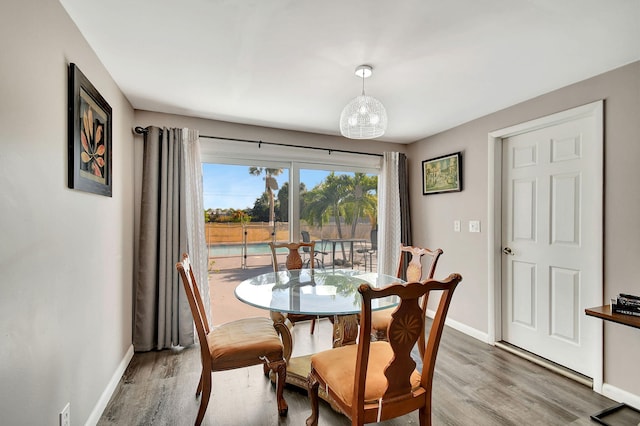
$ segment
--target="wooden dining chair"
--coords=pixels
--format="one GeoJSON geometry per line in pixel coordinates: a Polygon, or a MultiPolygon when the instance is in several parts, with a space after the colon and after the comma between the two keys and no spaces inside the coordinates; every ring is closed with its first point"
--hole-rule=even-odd
{"type": "Polygon", "coordinates": [[[197,332],[200,347],[202,370],[197,388],[196,397],[202,393],[200,405],[195,422],[196,426],[201,424],[210,398],[213,372],[228,370],[263,364],[266,373],[271,371],[276,374],[276,393],[278,414],[282,416],[287,415],[288,407],[283,395],[286,373],[283,344],[270,319],[260,317],[237,320],[210,329],[205,308],[187,254],[183,254],[181,262],[176,263],[176,267],[181,277],[197,332]]]}
{"type": "MultiPolygon", "coordinates": [[[[429,265],[425,279],[433,278],[439,258],[443,254],[443,250],[439,248],[434,250],[413,246],[407,246],[400,244],[400,257],[396,277],[404,279],[409,282],[423,281],[422,257],[426,256],[430,258],[429,265]],[[405,257],[411,255],[406,271],[404,268],[405,257]]],[[[372,312],[372,327],[374,335],[377,340],[387,340],[387,330],[394,308],[372,312]]],[[[427,298],[423,298],[422,303],[423,312],[426,312],[427,298]]],[[[419,341],[419,347],[424,350],[424,341],[419,341]]]]}
{"type": "Polygon", "coordinates": [[[312,412],[306,422],[307,426],[318,426],[318,391],[321,386],[334,403],[351,421],[352,425],[378,422],[407,414],[419,409],[419,423],[423,426],[431,424],[432,385],[437,353],[443,330],[446,316],[455,289],[462,278],[459,274],[452,274],[443,281],[429,280],[404,284],[398,283],[379,289],[363,284],[359,288],[362,298],[359,338],[357,345],[344,346],[317,353],[311,356],[311,369],[308,379],[308,389],[312,412]],[[388,341],[371,341],[371,300],[394,295],[400,298],[399,306],[392,316],[389,326],[388,341]],[[417,371],[411,352],[419,337],[425,333],[425,319],[419,300],[428,296],[430,291],[442,291],[439,304],[430,328],[425,353],[422,357],[422,373],[417,371]]]}
{"type": "MultiPolygon", "coordinates": [[[[284,248],[288,249],[288,253],[286,258],[285,265],[286,270],[298,270],[303,268],[303,261],[300,252],[301,248],[305,248],[308,249],[309,259],[309,266],[312,270],[315,266],[315,241],[309,241],[311,242],[288,243],[269,243],[272,255],[272,261],[274,272],[279,272],[279,266],[277,256],[277,249],[284,248]]],[[[315,323],[317,316],[313,315],[286,313],[287,314],[280,313],[293,324],[303,321],[311,321],[310,326],[310,334],[313,334],[315,329],[315,323]]]]}

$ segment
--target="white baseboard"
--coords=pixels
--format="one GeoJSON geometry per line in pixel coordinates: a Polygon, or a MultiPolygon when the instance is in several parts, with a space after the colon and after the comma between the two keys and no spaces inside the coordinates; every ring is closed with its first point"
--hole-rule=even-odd
{"type": "Polygon", "coordinates": [[[112,395],[118,385],[120,380],[131,360],[134,354],[134,348],[131,344],[124,357],[121,361],[95,406],[85,424],[85,426],[95,426],[98,422],[112,395]]]}
{"type": "Polygon", "coordinates": [[[640,409],[640,396],[631,393],[618,388],[612,385],[603,382],[602,390],[602,394],[607,397],[621,403],[624,403],[637,409],[640,409]]]}
{"type": "MultiPolygon", "coordinates": [[[[601,394],[620,403],[624,403],[635,408],[640,410],[640,396],[621,389],[607,383],[603,383],[601,394]]],[[[445,324],[463,333],[483,342],[492,345],[496,342],[490,342],[489,339],[488,334],[451,319],[446,319],[445,324]]],[[[433,318],[436,312],[432,310],[427,310],[427,315],[429,318],[433,318]]]]}
{"type": "MultiPolygon", "coordinates": [[[[493,344],[493,342],[489,342],[488,334],[480,331],[467,325],[461,323],[451,319],[448,317],[445,321],[445,325],[449,326],[454,329],[459,331],[476,339],[488,344],[493,344]]],[[[427,309],[427,315],[429,318],[433,318],[435,314],[435,311],[427,309]]]]}

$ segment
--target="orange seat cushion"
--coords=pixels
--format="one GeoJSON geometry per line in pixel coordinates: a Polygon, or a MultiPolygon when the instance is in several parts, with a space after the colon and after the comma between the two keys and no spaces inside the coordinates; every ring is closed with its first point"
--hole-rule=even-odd
{"type": "Polygon", "coordinates": [[[371,328],[373,330],[385,330],[386,332],[388,326],[391,321],[391,314],[394,312],[395,308],[388,308],[390,309],[385,309],[372,312],[371,319],[372,323],[371,328]]]}
{"type": "Polygon", "coordinates": [[[270,361],[275,361],[283,358],[283,346],[271,319],[256,317],[237,320],[214,328],[207,336],[208,344],[213,364],[212,370],[216,371],[253,365],[262,363],[261,357],[265,357],[270,361]]]}
{"type": "MultiPolygon", "coordinates": [[[[358,345],[348,345],[314,354],[311,358],[311,364],[318,375],[343,402],[349,406],[353,406],[353,393],[358,345]]],[[[388,342],[383,341],[371,342],[364,397],[365,403],[377,402],[383,395],[387,388],[387,381],[384,370],[393,357],[393,351],[388,342]]],[[[416,390],[420,385],[421,374],[415,369],[411,376],[412,390],[416,390]]]]}

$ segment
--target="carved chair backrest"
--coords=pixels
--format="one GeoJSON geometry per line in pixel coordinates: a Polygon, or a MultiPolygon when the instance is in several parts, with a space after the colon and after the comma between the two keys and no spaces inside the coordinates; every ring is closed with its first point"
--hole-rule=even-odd
{"type": "Polygon", "coordinates": [[[405,284],[393,284],[384,288],[372,288],[366,284],[361,285],[358,291],[362,294],[363,300],[360,321],[359,344],[356,366],[356,383],[354,387],[353,401],[357,401],[356,408],[364,412],[364,391],[367,374],[369,351],[371,347],[371,303],[372,299],[397,295],[400,299],[400,304],[392,316],[389,327],[388,340],[394,354],[384,372],[388,382],[388,386],[381,402],[383,407],[386,399],[395,403],[405,400],[410,404],[415,395],[412,389],[410,378],[416,365],[411,356],[411,352],[424,328],[425,319],[419,301],[421,297],[427,297],[431,291],[442,291],[440,301],[430,328],[426,350],[422,358],[423,366],[421,377],[421,386],[430,398],[435,362],[447,312],[455,289],[462,278],[459,274],[452,274],[443,281],[429,279],[424,282],[412,282],[405,284]]]}
{"type": "Polygon", "coordinates": [[[211,370],[211,358],[207,344],[202,342],[207,342],[207,336],[210,332],[204,303],[200,294],[196,280],[190,263],[188,254],[184,253],[180,262],[176,263],[176,267],[182,280],[183,284],[197,332],[199,341],[201,342],[200,347],[203,366],[211,370]]]}
{"type": "Polygon", "coordinates": [[[315,241],[304,243],[306,242],[293,243],[269,243],[272,256],[272,261],[274,272],[278,272],[277,249],[280,248],[287,248],[289,251],[285,263],[286,270],[291,270],[302,269],[303,265],[303,261],[300,255],[300,248],[306,248],[309,250],[310,260],[310,268],[314,268],[315,241]]]}
{"type": "Polygon", "coordinates": [[[431,259],[425,279],[433,278],[439,257],[443,254],[443,250],[441,249],[432,250],[415,246],[406,246],[402,244],[400,246],[400,256],[397,273],[397,278],[402,278],[409,282],[422,281],[422,257],[426,255],[431,257],[431,259]],[[403,269],[405,256],[410,254],[411,257],[405,272],[403,269]]]}

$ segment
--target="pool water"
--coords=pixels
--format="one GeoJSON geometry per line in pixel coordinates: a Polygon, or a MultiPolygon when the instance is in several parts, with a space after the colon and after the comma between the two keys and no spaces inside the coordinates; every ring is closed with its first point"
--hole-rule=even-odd
{"type": "MultiPolygon", "coordinates": [[[[218,245],[209,245],[208,248],[209,257],[242,256],[242,244],[220,244],[218,245]]],[[[268,243],[254,243],[252,244],[247,244],[246,255],[267,255],[271,253],[268,243]]]]}

